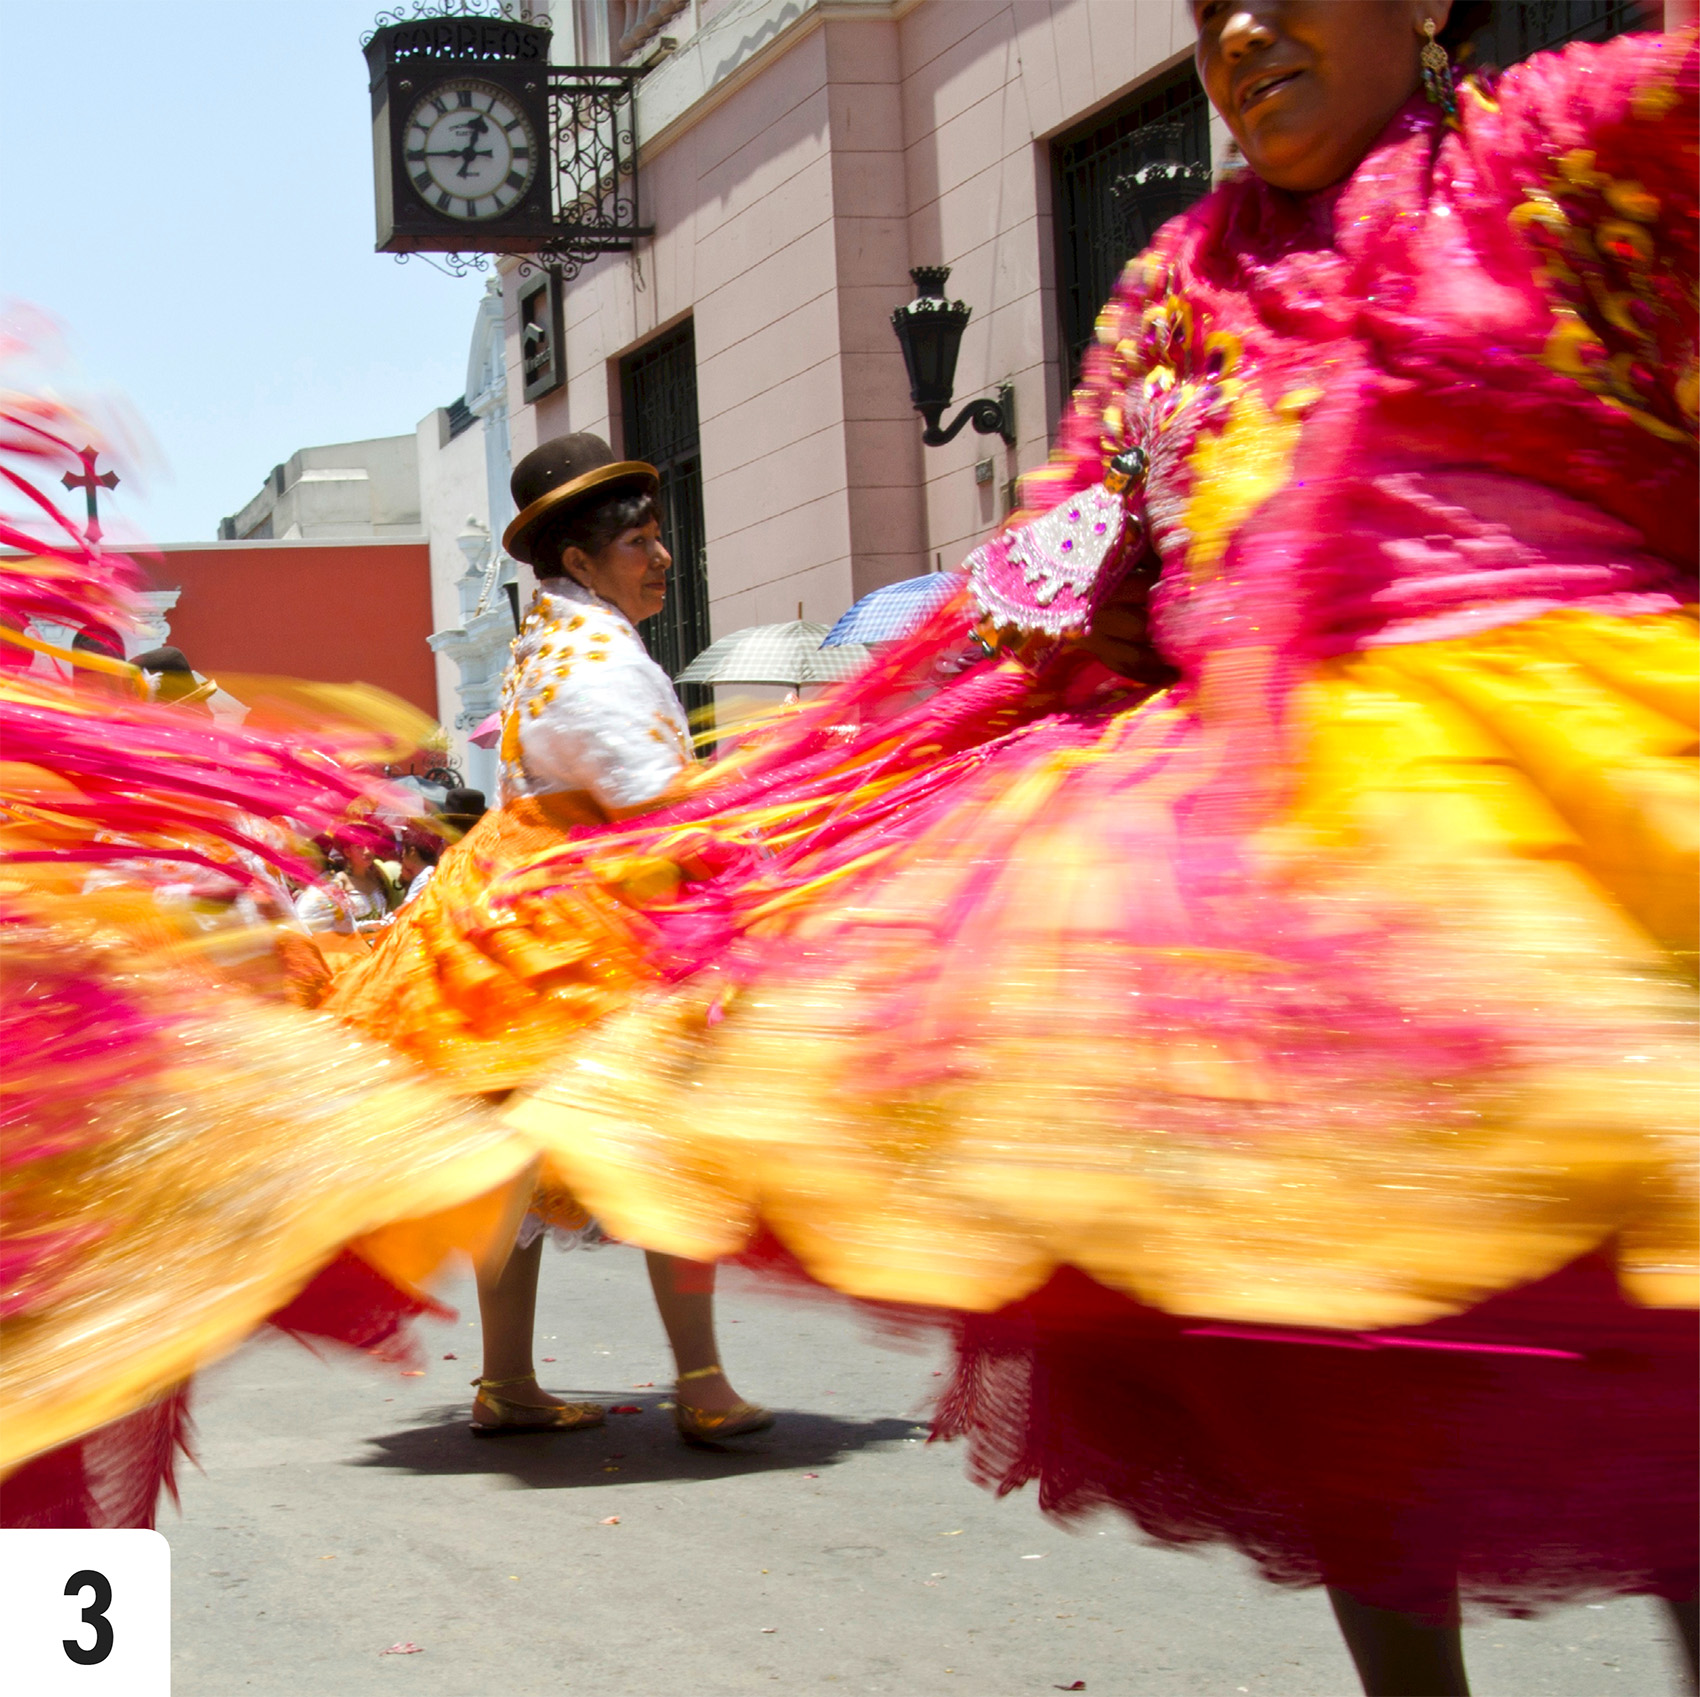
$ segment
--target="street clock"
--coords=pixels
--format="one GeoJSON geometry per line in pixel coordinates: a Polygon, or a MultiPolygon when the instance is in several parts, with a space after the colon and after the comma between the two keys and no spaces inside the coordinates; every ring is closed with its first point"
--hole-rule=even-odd
{"type": "Polygon", "coordinates": [[[534,252],[552,232],[548,74],[550,31],[503,17],[458,16],[421,19],[377,29],[366,46],[372,101],[378,250],[393,252],[424,251],[534,252]]]}

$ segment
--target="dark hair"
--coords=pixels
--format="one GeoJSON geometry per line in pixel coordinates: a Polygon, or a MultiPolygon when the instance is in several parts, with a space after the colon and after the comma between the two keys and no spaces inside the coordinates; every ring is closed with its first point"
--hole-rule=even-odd
{"type": "Polygon", "coordinates": [[[1456,0],[1446,24],[1437,34],[1437,42],[1455,57],[1469,39],[1491,21],[1493,8],[1490,0],[1456,0]]]}
{"type": "Polygon", "coordinates": [[[565,575],[561,560],[565,548],[576,547],[593,559],[625,532],[659,518],[655,497],[646,492],[637,494],[617,494],[603,500],[582,502],[564,517],[544,526],[532,547],[533,571],[541,579],[565,575]]]}
{"type": "Polygon", "coordinates": [[[397,836],[397,850],[402,854],[410,850],[419,856],[428,866],[437,864],[444,846],[442,837],[435,832],[416,825],[411,825],[401,830],[397,836]]]}
{"type": "Polygon", "coordinates": [[[96,627],[87,627],[77,632],[72,639],[72,651],[92,653],[111,659],[122,661],[124,657],[122,645],[111,631],[96,627]]]}

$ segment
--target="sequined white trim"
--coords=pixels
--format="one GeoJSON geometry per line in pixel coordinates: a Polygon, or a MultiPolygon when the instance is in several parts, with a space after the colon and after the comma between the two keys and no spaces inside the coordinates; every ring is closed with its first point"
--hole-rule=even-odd
{"type": "Polygon", "coordinates": [[[517,735],[520,758],[503,760],[499,781],[500,800],[572,790],[585,790],[610,811],[640,805],[661,795],[692,758],[687,719],[666,675],[650,658],[634,628],[615,607],[569,580],[553,580],[548,590],[540,590],[513,645],[513,660],[503,684],[502,719],[517,735]]]}

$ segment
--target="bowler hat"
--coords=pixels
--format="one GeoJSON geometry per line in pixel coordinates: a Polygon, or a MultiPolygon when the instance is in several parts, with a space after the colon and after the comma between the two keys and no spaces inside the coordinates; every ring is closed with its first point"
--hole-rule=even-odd
{"type": "Polygon", "coordinates": [[[517,515],[504,533],[503,546],[514,559],[535,565],[532,552],[542,527],[565,516],[591,496],[641,492],[653,495],[660,489],[657,468],[643,461],[618,461],[607,443],[594,433],[581,432],[550,439],[525,456],[514,469],[510,485],[517,515]]]}

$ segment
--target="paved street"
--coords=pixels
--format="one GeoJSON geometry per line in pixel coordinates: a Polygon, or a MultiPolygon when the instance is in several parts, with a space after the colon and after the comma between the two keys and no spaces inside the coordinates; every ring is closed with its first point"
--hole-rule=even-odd
{"type": "MultiPolygon", "coordinates": [[[[428,1369],[408,1378],[347,1361],[320,1363],[283,1339],[256,1345],[205,1377],[197,1409],[202,1470],[186,1474],[181,1519],[167,1509],[161,1525],[172,1543],[177,1697],[359,1697],[382,1691],[425,1697],[531,1697],[570,1691],[640,1697],[764,1692],[1041,1697],[1080,1680],[1094,1697],[1256,1693],[1266,1697],[1344,1697],[1357,1689],[1320,1593],[1282,1594],[1253,1580],[1236,1559],[1145,1549],[1109,1517],[1065,1530],[1041,1519],[1029,1494],[998,1503],[963,1480],[959,1450],[923,1444],[917,1418],[938,1381],[936,1353],[883,1344],[844,1310],[732,1288],[723,1297],[722,1347],[739,1388],[783,1411],[778,1429],[725,1456],[682,1449],[661,1410],[667,1361],[638,1255],[620,1248],[545,1259],[540,1327],[550,1386],[644,1408],[593,1434],[478,1442],[464,1432],[478,1336],[466,1317],[427,1328],[428,1369]],[[381,1655],[396,1643],[418,1644],[419,1654],[381,1655]]],[[[1675,1690],[1674,1662],[1652,1606],[1626,1602],[1473,1630],[1468,1651],[1478,1697],[1640,1697],[1675,1690]]]]}

